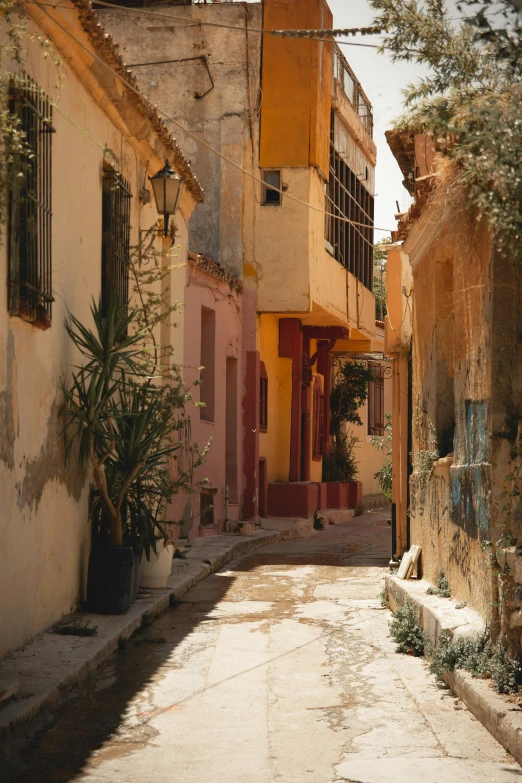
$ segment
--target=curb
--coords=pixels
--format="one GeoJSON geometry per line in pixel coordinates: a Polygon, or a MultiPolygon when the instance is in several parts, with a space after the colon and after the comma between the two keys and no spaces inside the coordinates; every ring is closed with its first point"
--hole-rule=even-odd
{"type": "Polygon", "coordinates": [[[21,683],[16,698],[0,709],[0,736],[10,733],[22,724],[34,718],[45,709],[53,707],[72,689],[81,683],[117,649],[120,639],[129,639],[143,624],[145,618],[147,623],[167,610],[173,598],[178,599],[206,577],[234,558],[266,545],[301,537],[310,533],[309,526],[288,527],[274,532],[262,531],[253,536],[241,537],[223,534],[193,541],[185,559],[174,559],[173,569],[167,588],[154,590],[154,595],[149,599],[135,601],[127,614],[110,616],[81,613],[81,619],[97,627],[97,635],[89,637],[61,636],[48,631],[41,633],[33,640],[0,662],[0,681],[21,683]]]}
{"type": "MultiPolygon", "coordinates": [[[[408,601],[413,608],[417,617],[417,622],[435,647],[442,635],[450,636],[453,640],[477,635],[485,629],[485,623],[476,612],[469,608],[455,609],[455,601],[425,594],[430,584],[424,580],[404,581],[388,574],[386,578],[386,586],[390,608],[394,611],[398,606],[408,601]]],[[[522,765],[522,710],[494,691],[489,681],[476,678],[461,669],[444,674],[444,681],[450,689],[500,744],[522,765]]]]}

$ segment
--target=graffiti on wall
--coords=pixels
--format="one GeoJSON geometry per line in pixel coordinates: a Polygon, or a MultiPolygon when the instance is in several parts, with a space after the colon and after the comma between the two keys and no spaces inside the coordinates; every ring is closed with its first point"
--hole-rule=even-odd
{"type": "Polygon", "coordinates": [[[454,448],[454,461],[451,467],[452,520],[470,535],[477,537],[479,531],[488,532],[490,527],[491,509],[491,480],[490,445],[488,432],[489,406],[488,401],[479,401],[465,400],[463,405],[457,407],[454,448]]]}

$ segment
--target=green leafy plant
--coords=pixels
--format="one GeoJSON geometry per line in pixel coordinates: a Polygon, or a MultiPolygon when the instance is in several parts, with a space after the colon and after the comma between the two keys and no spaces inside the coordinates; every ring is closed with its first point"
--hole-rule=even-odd
{"type": "Polygon", "coordinates": [[[328,453],[323,459],[323,481],[339,481],[341,482],[355,480],[358,473],[358,463],[355,458],[354,449],[359,440],[356,436],[343,433],[336,436],[333,446],[328,453]]]}
{"type": "Polygon", "coordinates": [[[384,586],[379,593],[378,597],[380,602],[381,607],[385,608],[388,604],[387,591],[385,586],[384,586]]]}
{"type": "Polygon", "coordinates": [[[519,3],[515,0],[461,0],[461,8],[467,10],[462,19],[455,19],[454,7],[442,0],[404,0],[369,0],[377,15],[373,23],[386,31],[381,50],[390,52],[393,60],[411,61],[427,69],[427,75],[405,89],[405,112],[397,128],[410,128],[432,134],[437,146],[455,166],[456,171],[469,196],[469,205],[487,220],[500,248],[509,244],[510,252],[519,256],[522,219],[522,56],[522,33],[519,3]]]}
{"type": "Polygon", "coordinates": [[[471,639],[460,639],[454,642],[447,636],[442,637],[438,647],[432,651],[430,670],[438,680],[442,681],[445,673],[460,669],[467,671],[475,677],[491,679],[498,694],[517,692],[521,671],[519,662],[506,657],[505,648],[500,644],[494,646],[485,632],[471,639]]]}
{"type": "Polygon", "coordinates": [[[378,480],[379,487],[389,502],[392,500],[392,477],[393,473],[392,468],[392,413],[386,413],[385,416],[384,436],[373,435],[371,439],[372,444],[379,450],[385,452],[385,459],[382,468],[374,474],[374,478],[378,480]]]}
{"type": "Polygon", "coordinates": [[[387,307],[386,298],[387,292],[386,273],[387,253],[384,247],[391,244],[391,237],[384,237],[376,243],[374,247],[373,264],[373,292],[375,296],[376,316],[378,320],[382,321],[387,314],[387,307]]]}
{"type": "Polygon", "coordinates": [[[408,602],[402,606],[398,607],[389,624],[390,632],[390,636],[396,644],[396,652],[416,656],[423,656],[426,650],[429,646],[428,640],[418,625],[415,613],[412,606],[408,602]]]}
{"type": "Polygon", "coordinates": [[[367,399],[368,393],[368,383],[374,379],[374,374],[364,361],[353,361],[348,359],[341,362],[336,372],[331,393],[331,413],[330,428],[331,434],[335,436],[341,432],[341,427],[343,423],[362,424],[359,413],[359,409],[367,399]]]}
{"type": "Polygon", "coordinates": [[[436,583],[437,587],[432,587],[430,586],[427,590],[427,594],[432,595],[436,595],[440,597],[447,598],[451,598],[451,591],[448,580],[443,570],[441,570],[436,583]]]}
{"type": "MultiPolygon", "coordinates": [[[[155,379],[150,377],[150,349],[144,342],[144,329],[128,334],[135,318],[135,311],[125,315],[114,295],[105,316],[94,302],[91,307],[94,330],[85,326],[72,315],[66,326],[69,336],[83,357],[85,363],[74,371],[71,385],[64,389],[64,406],[61,414],[66,418],[67,455],[70,456],[72,443],[79,442],[79,463],[90,462],[95,488],[93,500],[93,523],[99,543],[121,546],[126,543],[145,550],[148,558],[158,538],[166,536],[161,515],[172,495],[181,488],[190,487],[191,470],[179,470],[175,480],[170,477],[169,462],[183,446],[183,440],[177,437],[184,424],[180,411],[185,399],[179,379],[177,386],[172,377],[155,379]]],[[[205,452],[198,458],[201,463],[205,452]]]]}

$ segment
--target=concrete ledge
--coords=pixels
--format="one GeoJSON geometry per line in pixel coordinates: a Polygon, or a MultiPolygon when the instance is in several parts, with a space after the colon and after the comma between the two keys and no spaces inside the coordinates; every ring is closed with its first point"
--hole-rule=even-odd
{"type": "Polygon", "coordinates": [[[354,509],[348,509],[326,509],[320,513],[325,518],[328,524],[333,524],[331,525],[339,524],[353,518],[355,514],[354,509]]]}
{"type": "Polygon", "coordinates": [[[152,590],[153,596],[149,599],[135,601],[127,614],[110,616],[85,613],[78,614],[79,619],[97,627],[97,635],[90,637],[62,636],[46,631],[0,662],[0,680],[4,682],[19,682],[20,687],[14,698],[0,709],[0,736],[12,731],[20,724],[33,718],[42,711],[55,705],[73,688],[85,679],[117,649],[119,640],[128,638],[142,626],[144,620],[149,621],[169,608],[171,597],[179,598],[209,574],[220,569],[227,562],[256,548],[277,542],[284,538],[296,538],[311,531],[311,522],[308,526],[294,525],[285,530],[260,531],[254,536],[234,536],[225,534],[196,539],[186,551],[186,559],[174,559],[172,572],[167,589],[152,590]]]}
{"type": "Polygon", "coordinates": [[[458,696],[472,713],[492,735],[513,757],[522,766],[522,711],[516,705],[494,691],[489,681],[474,678],[467,672],[459,670],[445,675],[444,679],[449,688],[458,696]]]}
{"type": "Polygon", "coordinates": [[[390,508],[390,516],[391,512],[390,502],[383,493],[375,493],[371,494],[363,495],[361,505],[366,509],[376,508],[380,508],[385,509],[390,508]]]}
{"type": "MultiPolygon", "coordinates": [[[[386,575],[386,582],[389,604],[392,611],[408,601],[415,611],[418,623],[433,644],[437,646],[442,634],[447,635],[454,639],[476,636],[485,630],[485,624],[480,615],[468,607],[455,609],[456,601],[425,594],[430,584],[424,580],[412,581],[403,581],[392,575],[386,575]]],[[[490,681],[476,678],[461,669],[444,675],[444,679],[449,688],[458,696],[470,711],[507,751],[522,765],[522,711],[516,705],[505,697],[495,693],[490,681]]]]}
{"type": "Polygon", "coordinates": [[[437,646],[442,635],[455,639],[475,636],[485,630],[485,623],[479,614],[469,607],[456,609],[457,601],[427,594],[430,583],[424,580],[404,581],[389,573],[386,577],[386,586],[390,608],[394,611],[398,606],[409,602],[413,608],[417,617],[418,624],[423,630],[433,645],[437,646]]]}
{"type": "Polygon", "coordinates": [[[294,518],[295,519],[272,517],[261,519],[261,526],[262,530],[276,532],[280,535],[280,540],[288,540],[309,535],[313,532],[313,518],[308,519],[294,518]]]}

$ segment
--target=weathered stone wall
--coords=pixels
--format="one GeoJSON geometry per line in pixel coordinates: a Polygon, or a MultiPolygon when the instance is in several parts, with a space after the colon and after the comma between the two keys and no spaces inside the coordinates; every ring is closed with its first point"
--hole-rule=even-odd
{"type": "Polygon", "coordinates": [[[492,465],[491,377],[492,371],[490,346],[492,329],[491,300],[491,244],[486,230],[465,210],[456,208],[452,217],[421,259],[414,263],[414,312],[412,401],[413,473],[410,482],[411,541],[422,546],[422,568],[424,577],[435,583],[441,569],[445,572],[454,595],[467,601],[493,623],[494,579],[489,558],[482,544],[491,537],[493,472],[492,465]]]}
{"type": "Polygon", "coordinates": [[[146,62],[171,61],[160,65],[146,65],[132,69],[144,94],[177,122],[166,122],[191,161],[193,168],[205,191],[205,202],[194,214],[190,222],[191,250],[211,257],[235,275],[241,278],[244,253],[244,233],[252,229],[244,215],[244,191],[251,186],[241,171],[216,155],[182,128],[188,129],[238,166],[252,170],[258,159],[258,118],[260,106],[260,35],[218,27],[187,26],[179,19],[196,20],[203,14],[206,20],[238,28],[262,28],[262,8],[260,3],[207,6],[178,6],[172,8],[164,4],[147,6],[150,11],[173,16],[172,25],[164,17],[160,20],[145,12],[129,14],[125,11],[98,11],[103,23],[120,45],[120,52],[130,66],[146,62]]]}

